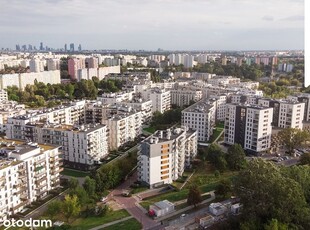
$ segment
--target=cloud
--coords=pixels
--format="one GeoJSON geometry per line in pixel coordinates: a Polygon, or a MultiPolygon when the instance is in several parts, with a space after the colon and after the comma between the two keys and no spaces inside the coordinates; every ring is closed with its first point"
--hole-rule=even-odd
{"type": "Polygon", "coordinates": [[[303,21],[304,20],[304,16],[302,15],[292,15],[294,16],[290,16],[285,18],[280,19],[283,21],[303,21]]]}
{"type": "Polygon", "coordinates": [[[262,17],[262,20],[269,21],[274,21],[274,17],[273,16],[265,15],[266,16],[262,17]]]}
{"type": "MultiPolygon", "coordinates": [[[[155,48],[162,47],[167,49],[172,48],[178,44],[178,49],[183,47],[190,48],[208,47],[203,44],[211,44],[209,48],[213,46],[229,48],[227,44],[232,47],[238,47],[242,48],[242,44],[250,44],[254,46],[257,32],[264,34],[277,29],[292,33],[292,28],[297,28],[299,32],[304,30],[303,17],[304,7],[300,0],[174,0],[91,0],[0,0],[0,29],[1,47],[14,47],[16,43],[24,43],[31,44],[41,40],[46,44],[56,47],[63,47],[64,43],[69,41],[81,43],[83,47],[90,49],[111,48],[155,48]],[[253,31],[253,40],[248,42],[252,34],[242,35],[242,30],[253,31]],[[222,34],[220,43],[213,34],[222,34]],[[240,32],[239,34],[232,31],[240,32]]],[[[283,44],[287,43],[287,49],[291,48],[294,41],[288,39],[282,36],[283,44]]],[[[268,41],[264,40],[266,47],[279,41],[271,36],[268,41]]],[[[297,45],[297,37],[294,38],[297,45]]]]}

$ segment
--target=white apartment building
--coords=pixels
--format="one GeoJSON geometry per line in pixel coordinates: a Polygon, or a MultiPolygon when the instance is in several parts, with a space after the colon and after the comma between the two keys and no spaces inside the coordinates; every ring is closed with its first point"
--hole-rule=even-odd
{"type": "Polygon", "coordinates": [[[290,100],[294,100],[303,103],[301,102],[305,103],[304,116],[304,121],[310,121],[310,94],[305,93],[301,93],[303,94],[300,94],[296,96],[288,96],[289,101],[290,100]]]}
{"type": "Polygon", "coordinates": [[[50,58],[52,59],[47,59],[47,67],[48,71],[59,70],[60,70],[60,59],[50,58]]]}
{"type": "Polygon", "coordinates": [[[216,121],[224,121],[226,116],[225,117],[226,110],[226,106],[227,96],[225,95],[214,95],[209,98],[215,100],[216,106],[216,121]]]}
{"type": "Polygon", "coordinates": [[[172,129],[168,129],[164,131],[157,131],[152,135],[143,141],[142,140],[138,156],[138,180],[148,185],[152,188],[164,184],[169,184],[181,177],[184,171],[185,167],[190,167],[192,161],[195,157],[197,153],[197,136],[195,131],[190,131],[185,128],[176,128],[172,129]]]}
{"type": "Polygon", "coordinates": [[[174,89],[170,90],[171,96],[171,104],[176,105],[182,107],[188,105],[190,105],[190,103],[199,101],[202,97],[202,90],[196,89],[192,89],[184,87],[176,89],[174,89]]]}
{"type": "Polygon", "coordinates": [[[6,90],[1,89],[0,92],[0,101],[7,101],[8,99],[8,94],[6,90]]]}
{"type": "Polygon", "coordinates": [[[70,125],[43,123],[39,121],[34,122],[28,122],[20,125],[11,123],[7,124],[7,128],[6,133],[10,138],[20,140],[25,140],[33,142],[53,144],[62,146],[64,160],[67,165],[74,168],[86,170],[91,169],[94,164],[98,164],[100,160],[108,155],[107,127],[104,125],[100,125],[96,124],[76,126],[70,125]]]}
{"type": "Polygon", "coordinates": [[[133,99],[134,95],[134,91],[128,91],[130,92],[126,92],[110,93],[105,93],[100,96],[97,97],[97,100],[100,101],[105,104],[114,104],[126,101],[131,101],[133,99]]]}
{"type": "Polygon", "coordinates": [[[305,114],[305,102],[300,102],[296,100],[276,100],[264,98],[260,98],[262,99],[258,99],[258,105],[260,105],[266,107],[271,107],[274,109],[273,112],[273,126],[281,128],[295,128],[302,129],[303,127],[303,122],[305,114]]]}
{"type": "Polygon", "coordinates": [[[125,113],[118,113],[114,115],[112,115],[106,119],[103,120],[103,125],[104,123],[107,127],[109,131],[109,137],[108,141],[110,150],[115,150],[123,145],[127,142],[132,141],[142,133],[142,113],[140,112],[129,112],[125,113]]]}
{"type": "Polygon", "coordinates": [[[6,74],[0,75],[0,89],[5,89],[9,86],[16,86],[20,89],[24,89],[27,84],[33,85],[35,80],[39,81],[37,82],[42,82],[46,84],[50,83],[51,84],[60,84],[61,80],[60,79],[60,73],[59,69],[54,71],[34,72],[29,73],[13,74],[6,74]]]}
{"type": "Polygon", "coordinates": [[[302,129],[303,127],[303,121],[304,115],[305,103],[302,102],[302,103],[294,101],[281,101],[280,104],[279,110],[279,114],[278,127],[283,128],[293,128],[302,129]]]}
{"type": "Polygon", "coordinates": [[[31,59],[29,63],[30,71],[33,72],[43,72],[44,70],[44,62],[42,60],[36,59],[31,59]]]}
{"type": "Polygon", "coordinates": [[[215,118],[216,106],[212,103],[204,101],[200,101],[196,103],[187,108],[182,111],[182,118],[181,122],[182,126],[184,126],[190,129],[198,131],[197,132],[197,137],[198,141],[205,142],[209,141],[209,140],[213,133],[213,129],[215,124],[215,118]]]}
{"type": "Polygon", "coordinates": [[[147,100],[151,100],[152,102],[152,112],[156,112],[157,111],[161,113],[162,113],[170,109],[171,107],[171,96],[170,91],[166,91],[165,89],[153,88],[142,92],[141,94],[143,99],[149,101],[147,100]]]}
{"type": "Polygon", "coordinates": [[[227,86],[233,84],[240,84],[240,78],[238,78],[230,76],[218,76],[218,75],[211,78],[207,80],[208,84],[219,86],[227,86]]]}
{"type": "Polygon", "coordinates": [[[7,220],[10,216],[22,211],[24,207],[32,202],[45,197],[50,190],[54,189],[60,185],[60,173],[62,170],[62,162],[60,156],[59,147],[47,145],[39,145],[35,143],[26,143],[5,139],[7,140],[1,140],[0,155],[1,155],[0,162],[0,222],[7,220]]]}
{"type": "Polygon", "coordinates": [[[5,132],[6,128],[6,124],[8,119],[8,117],[17,116],[26,114],[25,105],[21,104],[16,103],[18,102],[12,101],[1,101],[0,106],[0,132],[5,132]]]}
{"type": "Polygon", "coordinates": [[[141,123],[144,123],[151,120],[152,116],[152,102],[151,100],[145,101],[144,102],[142,98],[136,99],[135,97],[132,101],[128,102],[121,103],[129,107],[132,107],[134,110],[142,112],[141,113],[141,123]]]}
{"type": "Polygon", "coordinates": [[[273,117],[273,108],[268,108],[260,106],[254,105],[228,104],[226,106],[226,114],[224,134],[224,143],[231,145],[238,143],[247,151],[255,154],[264,152],[270,149],[271,139],[271,135],[272,127],[271,125],[273,117]]]}

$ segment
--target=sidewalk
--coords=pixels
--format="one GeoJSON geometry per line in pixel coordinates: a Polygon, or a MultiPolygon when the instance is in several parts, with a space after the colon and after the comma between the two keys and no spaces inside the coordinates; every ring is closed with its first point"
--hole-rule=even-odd
{"type": "Polygon", "coordinates": [[[128,216],[130,217],[126,217],[122,219],[107,223],[108,224],[104,224],[90,229],[91,230],[99,230],[106,227],[122,222],[130,219],[134,217],[132,216],[128,216]]]}
{"type": "MultiPolygon", "coordinates": [[[[159,218],[155,219],[158,223],[159,222],[166,219],[170,218],[179,214],[181,214],[185,212],[194,208],[194,205],[190,206],[189,206],[185,208],[181,209],[171,213],[159,218]]],[[[199,205],[202,205],[207,203],[215,199],[215,195],[214,191],[210,191],[212,192],[209,192],[211,196],[211,198],[205,200],[200,203],[199,205]]]]}

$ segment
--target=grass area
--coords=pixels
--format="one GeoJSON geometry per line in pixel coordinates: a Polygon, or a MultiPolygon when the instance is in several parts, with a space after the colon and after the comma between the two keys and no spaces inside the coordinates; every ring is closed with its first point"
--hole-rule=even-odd
{"type": "Polygon", "coordinates": [[[150,205],[159,201],[166,200],[173,202],[182,200],[187,198],[188,190],[186,189],[179,191],[175,191],[164,193],[166,194],[158,195],[158,196],[147,199],[143,200],[145,201],[140,202],[140,205],[148,210],[149,206],[150,205]]]}
{"type": "Polygon", "coordinates": [[[206,162],[201,162],[201,163],[197,168],[194,174],[190,179],[188,184],[186,184],[185,188],[189,188],[190,184],[192,183],[198,185],[200,188],[202,193],[204,193],[215,189],[217,185],[218,182],[222,179],[231,179],[238,173],[234,171],[227,171],[223,172],[218,176],[215,175],[213,166],[206,162]]]}
{"type": "Polygon", "coordinates": [[[108,227],[103,228],[100,230],[118,230],[122,229],[131,230],[138,230],[142,229],[142,225],[135,219],[133,218],[119,223],[117,224],[112,225],[108,227]]]}
{"type": "Polygon", "coordinates": [[[156,131],[155,127],[151,127],[153,126],[145,128],[143,130],[150,133],[154,133],[156,131]]]}
{"type": "Polygon", "coordinates": [[[126,210],[122,209],[123,210],[113,211],[112,211],[108,213],[103,217],[98,216],[83,218],[79,218],[74,221],[71,225],[72,227],[69,229],[72,230],[84,230],[93,228],[100,225],[108,223],[114,221],[130,216],[130,215],[126,210]]]}
{"type": "Polygon", "coordinates": [[[61,172],[61,175],[64,175],[74,177],[85,177],[91,175],[88,172],[80,171],[66,168],[61,172]]]}
{"type": "Polygon", "coordinates": [[[180,210],[184,208],[188,207],[188,206],[187,202],[180,204],[175,206],[175,210],[180,210]]]}
{"type": "Polygon", "coordinates": [[[220,122],[218,123],[217,123],[214,132],[213,130],[213,134],[210,138],[209,143],[213,143],[219,136],[224,129],[224,122],[220,122]]]}
{"type": "Polygon", "coordinates": [[[195,184],[198,185],[202,194],[216,189],[217,185],[220,180],[225,178],[232,179],[237,173],[238,172],[228,171],[224,172],[219,175],[221,176],[215,176],[214,171],[214,170],[211,165],[210,165],[206,162],[205,162],[200,165],[197,168],[194,174],[190,179],[189,181],[181,191],[173,191],[147,199],[143,200],[140,204],[140,205],[148,210],[149,206],[150,205],[156,202],[163,200],[169,200],[170,202],[174,202],[179,201],[185,199],[187,199],[188,191],[189,188],[191,184],[195,184]]]}
{"type": "Polygon", "coordinates": [[[224,129],[225,128],[216,127],[216,128],[213,132],[213,134],[210,139],[209,142],[210,143],[212,143],[217,139],[224,129]]]}
{"type": "Polygon", "coordinates": [[[139,193],[145,191],[149,189],[149,187],[145,186],[140,186],[142,187],[137,187],[132,189],[131,192],[133,194],[139,193]]]}

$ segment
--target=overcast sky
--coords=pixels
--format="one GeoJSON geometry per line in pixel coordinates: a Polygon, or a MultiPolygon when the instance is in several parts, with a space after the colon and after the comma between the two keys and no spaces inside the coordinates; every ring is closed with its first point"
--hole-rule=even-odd
{"type": "Polygon", "coordinates": [[[83,49],[125,49],[136,50],[140,49],[153,50],[160,48],[167,50],[255,50],[278,49],[304,49],[304,0],[298,0],[0,0],[0,47],[15,48],[15,44],[32,44],[38,47],[41,40],[45,45],[56,48],[63,47],[65,43],[82,44],[83,49]]]}

